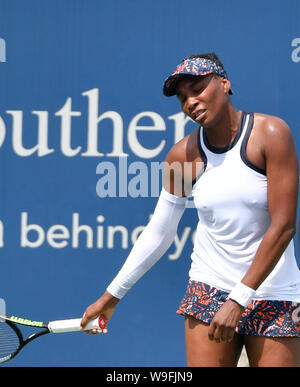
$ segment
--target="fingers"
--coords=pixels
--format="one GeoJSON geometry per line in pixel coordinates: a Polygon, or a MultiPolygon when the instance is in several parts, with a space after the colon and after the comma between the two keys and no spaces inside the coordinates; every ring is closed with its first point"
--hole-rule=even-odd
{"type": "Polygon", "coordinates": [[[84,313],[82,318],[81,323],[80,329],[83,330],[85,330],[85,326],[87,325],[89,321],[97,317],[96,316],[96,315],[88,313],[88,308],[85,313],[84,313]]]}
{"type": "Polygon", "coordinates": [[[85,328],[89,321],[97,318],[100,316],[104,318],[98,320],[99,328],[93,329],[90,332],[94,334],[99,333],[107,333],[108,331],[106,327],[107,322],[112,316],[114,312],[114,308],[115,308],[120,299],[113,297],[110,293],[106,292],[101,297],[92,304],[88,306],[83,315],[81,321],[81,330],[85,330],[85,328]]]}
{"type": "MultiPolygon", "coordinates": [[[[103,327],[105,328],[95,328],[91,330],[85,330],[83,331],[87,334],[91,333],[94,334],[102,333],[107,334],[108,332],[107,326],[103,327]]],[[[81,329],[82,331],[82,328],[81,329]]]]}
{"type": "Polygon", "coordinates": [[[233,339],[235,331],[235,328],[233,327],[220,326],[213,320],[210,325],[209,331],[208,332],[208,336],[211,341],[215,341],[217,343],[223,342],[228,343],[230,343],[233,339]]]}
{"type": "Polygon", "coordinates": [[[102,329],[98,329],[86,330],[85,333],[88,334],[90,333],[95,334],[103,333],[106,334],[108,333],[108,329],[106,328],[102,329]]]}
{"type": "Polygon", "coordinates": [[[223,304],[221,308],[217,311],[212,320],[209,328],[208,335],[209,339],[214,341],[218,343],[225,342],[229,343],[233,340],[236,328],[241,317],[243,310],[239,305],[229,300],[223,304]]]}
{"type": "Polygon", "coordinates": [[[89,318],[88,320],[86,313],[84,313],[83,317],[82,317],[80,329],[83,330],[84,330],[84,328],[87,324],[89,322],[89,318]]]}
{"type": "Polygon", "coordinates": [[[88,307],[87,309],[83,315],[80,328],[82,330],[87,334],[88,334],[91,332],[93,334],[104,333],[104,334],[108,333],[108,330],[106,326],[107,321],[105,321],[103,315],[102,318],[103,322],[105,326],[97,328],[95,328],[91,330],[85,330],[85,326],[87,325],[89,321],[96,318],[98,314],[99,313],[95,314],[93,311],[91,314],[88,307]]]}

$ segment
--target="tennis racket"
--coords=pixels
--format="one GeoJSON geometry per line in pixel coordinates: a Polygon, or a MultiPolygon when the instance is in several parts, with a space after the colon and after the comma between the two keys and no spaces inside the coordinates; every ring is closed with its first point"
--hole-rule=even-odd
{"type": "MultiPolygon", "coordinates": [[[[0,314],[0,363],[6,362],[12,359],[29,343],[37,338],[49,333],[60,333],[80,331],[81,318],[77,319],[60,320],[47,322],[34,321],[18,317],[0,314]],[[25,340],[19,325],[40,328],[40,331],[32,334],[25,340]]],[[[93,320],[92,320],[86,325],[85,330],[99,329],[104,329],[106,326],[106,320],[101,316],[93,320]]]]}

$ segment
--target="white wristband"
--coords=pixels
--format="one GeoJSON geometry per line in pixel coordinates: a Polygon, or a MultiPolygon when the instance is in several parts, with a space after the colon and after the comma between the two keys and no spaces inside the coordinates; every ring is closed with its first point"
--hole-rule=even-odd
{"type": "Polygon", "coordinates": [[[241,282],[234,287],[228,297],[232,300],[236,301],[237,303],[245,308],[247,307],[250,301],[255,294],[256,292],[255,290],[245,285],[241,282]]]}

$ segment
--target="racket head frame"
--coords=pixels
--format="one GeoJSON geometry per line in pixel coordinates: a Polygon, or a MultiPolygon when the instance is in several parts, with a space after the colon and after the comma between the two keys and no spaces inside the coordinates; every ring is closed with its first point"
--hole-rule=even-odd
{"type": "MultiPolygon", "coordinates": [[[[16,350],[9,355],[4,357],[0,358],[0,364],[8,361],[14,358],[28,343],[41,336],[50,333],[71,332],[80,330],[80,325],[81,319],[60,320],[56,321],[44,322],[25,319],[18,317],[0,314],[0,323],[6,323],[14,332],[19,340],[19,344],[16,350]],[[21,325],[43,329],[38,332],[34,333],[24,340],[22,332],[17,325],[21,325]]],[[[91,321],[87,324],[86,329],[98,329],[96,328],[105,329],[107,322],[101,314],[99,317],[91,321]]]]}
{"type": "Polygon", "coordinates": [[[15,317],[6,315],[0,315],[0,323],[6,323],[14,332],[19,340],[19,344],[15,351],[8,355],[0,359],[0,365],[14,358],[28,343],[41,336],[50,333],[46,323],[42,323],[42,325],[37,326],[35,321],[26,320],[18,319],[21,321],[15,322],[15,317]],[[19,329],[18,324],[26,326],[42,328],[42,330],[34,333],[24,340],[24,338],[21,330],[19,329]]]}

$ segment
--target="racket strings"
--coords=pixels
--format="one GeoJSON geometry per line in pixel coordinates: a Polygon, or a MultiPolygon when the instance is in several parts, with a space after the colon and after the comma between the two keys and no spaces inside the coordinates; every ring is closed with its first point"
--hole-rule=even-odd
{"type": "Polygon", "coordinates": [[[8,357],[16,352],[20,344],[20,341],[18,336],[14,330],[7,324],[4,322],[0,322],[0,363],[6,359],[8,357]]]}

